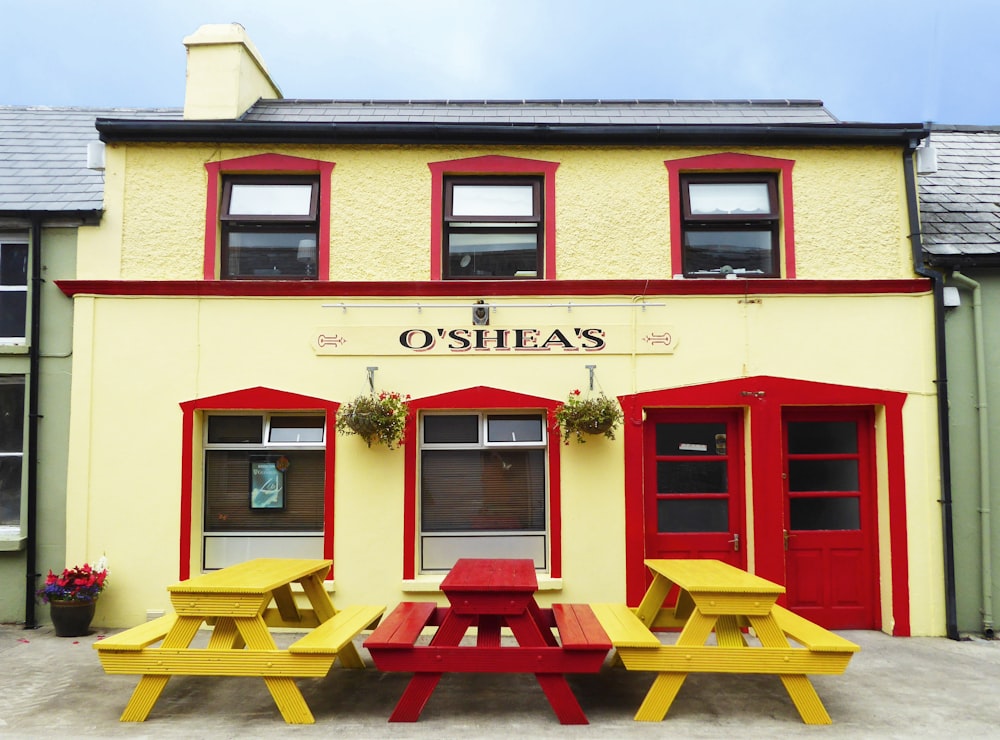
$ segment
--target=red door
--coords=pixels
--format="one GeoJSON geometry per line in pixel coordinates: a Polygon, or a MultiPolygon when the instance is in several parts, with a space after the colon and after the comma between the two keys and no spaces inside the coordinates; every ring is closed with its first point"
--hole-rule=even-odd
{"type": "Polygon", "coordinates": [[[649,410],[644,431],[645,553],[646,558],[710,558],[719,559],[745,569],[744,467],[741,411],[729,409],[702,410],[649,410]]]}
{"type": "Polygon", "coordinates": [[[868,409],[809,409],[786,410],[783,416],[784,548],[788,607],[804,617],[831,629],[874,629],[880,626],[875,514],[874,479],[873,417],[868,409]]]}

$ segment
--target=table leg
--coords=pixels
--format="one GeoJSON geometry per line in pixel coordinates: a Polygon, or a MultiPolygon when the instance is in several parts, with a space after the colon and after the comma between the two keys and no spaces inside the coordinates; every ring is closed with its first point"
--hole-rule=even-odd
{"type": "MultiPolygon", "coordinates": [[[[832,721],[814,688],[806,675],[797,674],[779,676],[792,701],[805,724],[832,724],[832,721]]],[[[764,616],[748,617],[763,647],[789,648],[789,642],[773,617],[768,615],[764,616]]]]}
{"type": "MultiPolygon", "coordinates": [[[[140,722],[145,720],[152,709],[169,680],[169,676],[160,676],[142,675],[133,693],[120,718],[121,722],[140,722]]],[[[194,638],[203,620],[201,618],[180,616],[162,642],[162,648],[184,649],[188,647],[194,638]]]]}
{"type": "Polygon", "coordinates": [[[477,647],[500,647],[501,641],[501,622],[500,617],[493,615],[483,615],[479,617],[477,625],[477,647]]]}
{"type": "MultiPolygon", "coordinates": [[[[687,673],[661,672],[656,677],[634,718],[637,721],[663,721],[686,678],[687,673]]],[[[675,644],[679,647],[690,646],[703,646],[716,624],[717,617],[707,616],[695,607],[688,619],[675,644]]]]}
{"type": "Polygon", "coordinates": [[[242,649],[244,645],[243,639],[237,629],[233,618],[225,617],[219,617],[216,622],[209,640],[208,647],[209,650],[223,650],[242,649]]]}
{"type": "MultiPolygon", "coordinates": [[[[264,677],[264,681],[275,703],[286,722],[290,724],[312,724],[315,720],[293,678],[287,677],[264,677]]],[[[253,618],[239,618],[235,620],[237,629],[250,650],[278,650],[262,617],[258,616],[253,618]]]]}
{"type": "Polygon", "coordinates": [[[672,583],[660,574],[654,574],[653,579],[639,606],[635,610],[636,615],[647,627],[652,628],[656,616],[662,608],[671,587],[672,583]]]}

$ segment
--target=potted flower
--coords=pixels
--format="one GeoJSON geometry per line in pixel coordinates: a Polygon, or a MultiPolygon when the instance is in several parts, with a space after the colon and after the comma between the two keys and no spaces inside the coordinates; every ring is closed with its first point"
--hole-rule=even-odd
{"type": "Polygon", "coordinates": [[[336,427],[341,434],[356,434],[366,441],[369,447],[375,442],[385,444],[390,450],[401,444],[409,412],[408,402],[410,395],[404,396],[394,391],[381,391],[377,393],[363,394],[338,409],[336,427]]]}
{"type": "Polygon", "coordinates": [[[615,428],[623,421],[624,417],[620,407],[616,400],[609,398],[603,394],[593,397],[583,397],[578,389],[570,393],[566,402],[559,406],[555,412],[555,420],[562,429],[563,440],[567,445],[571,437],[575,435],[577,442],[585,443],[584,434],[596,435],[601,434],[610,439],[614,439],[615,428]]]}
{"type": "Polygon", "coordinates": [[[94,565],[86,564],[65,569],[59,576],[49,569],[45,584],[36,592],[43,602],[49,604],[51,615],[57,636],[68,637],[86,635],[95,612],[96,601],[107,585],[108,570],[106,564],[106,560],[103,556],[94,565]]]}

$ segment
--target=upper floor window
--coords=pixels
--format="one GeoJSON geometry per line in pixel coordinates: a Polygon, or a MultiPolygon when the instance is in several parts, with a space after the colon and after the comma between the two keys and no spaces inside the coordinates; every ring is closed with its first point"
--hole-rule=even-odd
{"type": "Polygon", "coordinates": [[[0,342],[24,342],[25,336],[27,296],[28,250],[28,243],[10,241],[0,238],[0,342]]]}
{"type": "Polygon", "coordinates": [[[311,177],[269,177],[233,176],[224,178],[220,216],[222,236],[222,278],[317,279],[318,207],[319,180],[311,177]]]}
{"type": "Polygon", "coordinates": [[[775,277],[779,275],[779,215],[776,177],[768,174],[755,175],[686,175],[681,178],[681,195],[683,203],[683,274],[690,277],[724,276],[730,274],[748,277],[775,277]]]}
{"type": "Polygon", "coordinates": [[[554,279],[556,275],[555,254],[555,176],[559,163],[498,155],[476,157],[427,163],[432,175],[430,279],[554,279]]]}
{"type": "Polygon", "coordinates": [[[795,161],[740,153],[721,153],[666,161],[670,179],[671,255],[673,275],[695,278],[740,277],[795,277],[792,171],[795,161]]]}
{"type": "Polygon", "coordinates": [[[22,479],[22,466],[25,418],[25,388],[24,377],[19,375],[0,375],[0,529],[7,527],[16,527],[20,525],[22,479]]]}
{"type": "Polygon", "coordinates": [[[444,237],[443,241],[445,277],[455,279],[504,278],[540,278],[543,259],[542,181],[537,178],[453,177],[445,180],[444,237]]]}

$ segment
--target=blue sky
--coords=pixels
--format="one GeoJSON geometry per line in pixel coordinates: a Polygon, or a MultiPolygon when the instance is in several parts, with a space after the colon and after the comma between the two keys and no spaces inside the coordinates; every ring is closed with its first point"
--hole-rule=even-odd
{"type": "Polygon", "coordinates": [[[183,105],[185,62],[183,39],[204,23],[242,23],[286,98],[335,99],[630,99],[820,99],[844,121],[1000,125],[1000,42],[1000,0],[983,0],[533,0],[97,0],[0,0],[5,32],[0,48],[0,105],[168,107],[183,105]]]}

